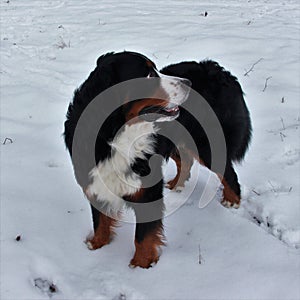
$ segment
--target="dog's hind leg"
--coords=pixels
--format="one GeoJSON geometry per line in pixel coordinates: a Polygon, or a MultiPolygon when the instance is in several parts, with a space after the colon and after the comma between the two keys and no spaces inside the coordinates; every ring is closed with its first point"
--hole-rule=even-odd
{"type": "Polygon", "coordinates": [[[175,191],[179,192],[184,188],[185,184],[185,183],[190,177],[190,171],[193,164],[193,156],[190,155],[184,148],[180,148],[180,154],[178,150],[171,155],[171,158],[175,161],[177,169],[177,173],[175,177],[166,184],[166,187],[172,190],[174,189],[175,191]]]}
{"type": "MultiPolygon", "coordinates": [[[[239,184],[237,175],[232,165],[231,161],[227,161],[225,169],[224,175],[220,174],[217,170],[213,170],[212,168],[208,168],[217,175],[223,185],[223,198],[221,202],[222,205],[228,208],[231,207],[235,208],[239,208],[240,204],[240,198],[241,200],[240,193],[240,186],[239,184]]],[[[206,166],[206,167],[210,165],[210,163],[205,163],[206,160],[201,158],[195,157],[195,158],[201,165],[206,166]]]]}
{"type": "Polygon", "coordinates": [[[231,162],[227,162],[226,168],[225,171],[224,176],[218,174],[219,177],[224,187],[223,192],[223,199],[221,203],[226,207],[231,207],[238,208],[240,205],[241,193],[240,186],[237,175],[233,167],[231,162]]]}
{"type": "Polygon", "coordinates": [[[217,174],[220,180],[224,187],[223,192],[223,200],[220,202],[226,207],[231,207],[238,208],[240,205],[240,193],[241,193],[237,175],[232,165],[231,161],[227,161],[224,174],[225,175],[219,174],[217,170],[211,170],[211,163],[210,152],[207,150],[210,148],[202,146],[204,147],[199,151],[201,154],[201,158],[197,155],[188,149],[185,149],[179,152],[184,154],[185,152],[184,159],[180,158],[177,154],[175,157],[171,156],[175,161],[177,166],[177,174],[175,178],[168,183],[168,185],[173,184],[170,188],[178,186],[182,181],[179,180],[180,177],[183,181],[183,185],[184,187],[184,181],[188,179],[190,175],[190,169],[192,165],[193,158],[197,161],[202,165],[208,168],[213,172],[217,174]],[[182,167],[183,164],[185,168],[182,167]]]}

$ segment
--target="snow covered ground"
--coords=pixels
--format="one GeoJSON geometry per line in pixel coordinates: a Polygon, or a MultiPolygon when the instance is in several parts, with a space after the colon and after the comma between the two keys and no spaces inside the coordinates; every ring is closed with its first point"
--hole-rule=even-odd
{"type": "MultiPolygon", "coordinates": [[[[1,299],[112,299],[116,300],[143,299],[300,299],[300,168],[300,106],[300,61],[299,4],[297,0],[220,0],[212,1],[178,0],[157,2],[148,0],[77,0],[0,0],[1,8],[1,230],[1,299]],[[225,209],[216,198],[204,209],[198,209],[200,190],[196,189],[183,207],[165,219],[168,246],[164,248],[160,261],[154,268],[148,270],[127,268],[134,251],[133,243],[134,225],[126,222],[117,231],[118,235],[114,242],[100,250],[92,252],[88,250],[83,242],[91,230],[89,207],[75,181],[69,157],[64,147],[62,136],[64,116],[73,91],[87,76],[94,67],[98,56],[108,51],[119,51],[124,49],[142,52],[157,63],[158,67],[183,60],[201,60],[207,58],[215,59],[239,78],[244,90],[253,121],[253,141],[244,163],[237,168],[243,191],[242,207],[237,210],[225,209]]],[[[165,191],[168,202],[178,201],[187,195],[193,179],[181,194],[165,191]]],[[[171,176],[175,166],[170,163],[166,168],[166,176],[171,176]]],[[[203,179],[208,173],[194,165],[193,173],[201,172],[203,179]]]]}

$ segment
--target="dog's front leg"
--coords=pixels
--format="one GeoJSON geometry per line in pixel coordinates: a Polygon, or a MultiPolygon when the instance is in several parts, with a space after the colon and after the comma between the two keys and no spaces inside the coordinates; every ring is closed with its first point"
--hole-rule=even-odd
{"type": "Polygon", "coordinates": [[[138,266],[143,268],[147,268],[152,267],[152,265],[158,262],[160,254],[160,246],[164,245],[163,239],[163,235],[162,220],[156,220],[156,221],[145,223],[136,223],[135,244],[135,253],[130,263],[130,267],[136,267],[138,266]]]}
{"type": "Polygon", "coordinates": [[[87,246],[91,250],[95,250],[104,246],[105,245],[109,244],[114,234],[113,230],[116,225],[116,220],[110,217],[99,211],[94,207],[91,205],[93,219],[94,231],[94,236],[86,241],[87,246]]]}
{"type": "Polygon", "coordinates": [[[162,192],[163,184],[162,180],[151,188],[142,189],[141,192],[137,193],[137,197],[132,198],[132,207],[134,210],[136,217],[135,246],[135,253],[130,263],[129,267],[137,267],[148,268],[158,262],[160,254],[160,247],[165,244],[164,239],[162,220],[164,207],[162,192]]]}

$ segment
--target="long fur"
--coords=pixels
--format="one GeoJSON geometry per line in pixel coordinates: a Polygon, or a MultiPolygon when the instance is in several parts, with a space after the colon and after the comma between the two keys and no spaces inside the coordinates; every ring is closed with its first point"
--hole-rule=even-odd
{"type": "MultiPolygon", "coordinates": [[[[158,261],[159,256],[157,248],[163,244],[163,230],[162,221],[164,206],[161,201],[155,208],[158,219],[144,223],[142,218],[150,212],[135,207],[132,203],[147,203],[162,199],[164,182],[160,180],[150,187],[143,188],[144,179],[150,174],[154,179],[161,178],[163,158],[175,157],[178,145],[189,148],[187,142],[179,132],[172,132],[172,122],[164,122],[155,124],[155,120],[146,121],[142,117],[142,113],[152,106],[164,110],[164,115],[159,121],[169,121],[174,119],[174,113],[180,110],[180,114],[177,119],[189,132],[195,141],[199,155],[198,160],[203,162],[209,169],[211,161],[210,147],[205,133],[199,122],[186,109],[177,107],[186,99],[187,91],[186,85],[192,84],[192,88],[202,95],[209,103],[220,121],[227,145],[227,158],[225,174],[227,194],[233,193],[239,200],[240,194],[240,189],[236,173],[233,168],[232,162],[242,160],[248,147],[251,137],[251,125],[249,113],[244,100],[242,89],[236,78],[213,61],[193,62],[184,62],[168,66],[158,72],[154,63],[141,54],[132,52],[108,53],[98,58],[96,67],[82,85],[75,91],[73,99],[68,108],[64,131],[65,143],[72,157],[72,152],[74,133],[80,117],[87,106],[96,96],[111,86],[129,79],[152,76],[157,77],[164,75],[172,76],[170,84],[163,82],[162,86],[169,100],[159,102],[155,97],[148,99],[142,99],[129,103],[125,102],[125,94],[120,100],[119,106],[105,121],[99,131],[95,144],[95,165],[86,167],[84,172],[78,173],[74,163],[74,170],[77,181],[84,191],[89,199],[94,197],[110,209],[118,211],[123,206],[122,199],[132,206],[135,211],[137,223],[135,237],[136,253],[130,264],[147,268],[158,261]],[[173,137],[172,142],[167,138],[159,134],[159,126],[169,126],[173,137]],[[150,167],[150,158],[157,153],[161,156],[150,167]],[[135,123],[129,123],[133,113],[139,121],[135,123]],[[169,112],[174,108],[173,115],[169,112]]],[[[105,216],[92,206],[92,212],[95,235],[88,243],[90,249],[97,249],[110,241],[109,237],[114,223],[110,218],[105,216]]],[[[188,97],[187,101],[194,101],[188,97]]],[[[104,112],[98,111],[100,115],[104,112]]]]}

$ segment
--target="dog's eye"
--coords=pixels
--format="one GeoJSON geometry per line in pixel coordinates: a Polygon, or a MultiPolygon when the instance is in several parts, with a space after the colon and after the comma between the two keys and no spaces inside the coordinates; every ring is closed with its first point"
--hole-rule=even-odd
{"type": "Polygon", "coordinates": [[[150,72],[148,74],[147,78],[156,77],[157,77],[157,75],[155,71],[154,70],[150,70],[150,72]]]}

